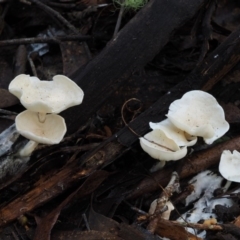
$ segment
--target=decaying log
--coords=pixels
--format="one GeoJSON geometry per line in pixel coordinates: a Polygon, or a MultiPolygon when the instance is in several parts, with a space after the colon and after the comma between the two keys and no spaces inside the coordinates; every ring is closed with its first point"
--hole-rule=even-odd
{"type": "Polygon", "coordinates": [[[107,144],[104,148],[91,158],[79,167],[77,159],[73,156],[64,167],[60,170],[54,170],[43,176],[36,182],[35,181],[34,187],[22,196],[10,202],[4,207],[0,208],[0,225],[1,227],[5,225],[14,220],[23,214],[30,211],[57,196],[70,187],[72,187],[74,183],[79,182],[79,180],[91,174],[94,170],[100,166],[105,162],[109,162],[113,160],[112,157],[116,152],[119,156],[123,153],[120,145],[118,144],[117,146],[111,145],[114,148],[109,148],[107,144]],[[116,150],[119,149],[119,151],[116,150]]]}
{"type": "Polygon", "coordinates": [[[188,20],[193,17],[204,2],[204,0],[186,1],[172,0],[166,1],[152,0],[140,11],[136,15],[117,35],[114,39],[108,43],[107,47],[84,68],[77,71],[70,77],[84,90],[85,96],[82,104],[66,111],[62,114],[66,120],[69,133],[73,133],[91,117],[100,107],[105,100],[121,85],[127,80],[130,73],[137,69],[141,69],[150,61],[154,58],[169,40],[171,34],[188,20]]]}

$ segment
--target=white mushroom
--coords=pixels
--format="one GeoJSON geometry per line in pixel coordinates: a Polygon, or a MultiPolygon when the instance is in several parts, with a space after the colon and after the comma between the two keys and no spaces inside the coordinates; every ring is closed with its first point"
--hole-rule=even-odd
{"type": "Polygon", "coordinates": [[[194,145],[197,141],[197,137],[192,137],[191,139],[189,135],[188,134],[186,138],[186,133],[183,131],[174,126],[169,120],[170,119],[166,119],[158,123],[154,123],[150,122],[149,124],[152,129],[154,130],[158,129],[163,131],[168,138],[174,140],[178,146],[190,146],[194,145]]]}
{"type": "Polygon", "coordinates": [[[169,107],[169,111],[167,115],[168,119],[178,128],[181,129],[191,135],[196,136],[201,136],[207,144],[211,144],[214,141],[222,136],[227,132],[229,128],[229,124],[226,122],[223,109],[221,107],[213,96],[203,91],[196,90],[188,92],[179,100],[174,101],[169,107]]]}
{"type": "Polygon", "coordinates": [[[221,174],[226,180],[236,182],[240,182],[240,154],[238,151],[234,150],[232,154],[229,150],[224,150],[221,156],[220,161],[219,167],[219,171],[221,174]]]}
{"type": "Polygon", "coordinates": [[[31,140],[20,152],[20,156],[30,156],[35,147],[40,143],[45,144],[58,144],[62,139],[66,132],[66,127],[64,119],[56,114],[66,109],[75,105],[81,104],[84,94],[81,88],[71,80],[65,76],[61,75],[57,75],[53,77],[53,81],[41,81],[36,77],[30,77],[29,75],[21,74],[14,78],[9,85],[9,91],[14,95],[19,98],[22,105],[29,110],[27,110],[19,114],[16,118],[16,127],[20,134],[31,140]]]}
{"type": "Polygon", "coordinates": [[[32,152],[39,143],[46,144],[58,144],[63,138],[66,132],[66,126],[64,118],[58,115],[54,114],[47,114],[44,122],[40,122],[38,118],[38,113],[30,111],[31,110],[27,110],[17,115],[15,120],[16,124],[16,128],[21,135],[31,140],[21,151],[20,154],[22,156],[30,156],[32,152]]]}
{"type": "Polygon", "coordinates": [[[148,133],[143,137],[140,138],[140,144],[143,150],[149,154],[152,158],[157,159],[162,161],[177,160],[181,159],[182,158],[187,154],[187,150],[186,146],[180,148],[177,143],[173,140],[167,137],[165,133],[161,130],[159,128],[148,133]]]}
{"type": "Polygon", "coordinates": [[[81,88],[71,80],[65,76],[61,75],[57,75],[53,77],[53,81],[42,81],[35,77],[30,77],[29,75],[21,74],[14,78],[11,82],[9,86],[9,91],[14,95],[19,98],[22,105],[27,109],[35,112],[39,112],[39,120],[43,122],[47,113],[59,113],[64,110],[75,105],[81,104],[84,96],[84,94],[81,88]]]}

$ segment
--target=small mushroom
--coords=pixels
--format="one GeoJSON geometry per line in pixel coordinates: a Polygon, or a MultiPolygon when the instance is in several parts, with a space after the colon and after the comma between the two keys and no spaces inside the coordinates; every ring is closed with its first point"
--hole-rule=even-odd
{"type": "Polygon", "coordinates": [[[64,119],[56,114],[66,109],[75,105],[81,104],[84,94],[81,88],[71,80],[65,76],[61,75],[57,75],[53,77],[53,81],[41,81],[36,77],[30,77],[29,75],[21,74],[14,78],[9,85],[9,91],[14,95],[19,98],[22,105],[29,110],[27,110],[19,114],[16,118],[16,127],[19,133],[30,140],[26,146],[19,153],[21,157],[30,156],[35,147],[40,143],[45,144],[58,144],[62,139],[66,132],[66,127],[64,119]]]}
{"type": "Polygon", "coordinates": [[[155,130],[158,129],[163,131],[168,138],[174,140],[178,146],[191,146],[197,143],[197,137],[191,137],[183,131],[174,126],[169,120],[170,119],[166,119],[158,123],[154,123],[150,122],[149,124],[151,128],[151,129],[155,130]]]}
{"type": "Polygon", "coordinates": [[[220,161],[219,167],[219,171],[221,174],[226,180],[236,182],[240,182],[240,154],[238,151],[234,150],[232,154],[229,150],[224,150],[221,156],[220,161]]]}
{"type": "Polygon", "coordinates": [[[44,121],[47,113],[59,113],[64,110],[68,108],[82,103],[83,98],[84,94],[81,88],[71,80],[65,76],[61,75],[57,75],[53,77],[53,81],[42,81],[35,77],[30,77],[29,75],[21,74],[14,78],[11,82],[9,86],[9,91],[14,95],[19,98],[22,105],[27,109],[39,113],[39,120],[44,121]]]}
{"type": "Polygon", "coordinates": [[[196,90],[185,93],[180,100],[176,100],[170,105],[168,114],[167,115],[168,119],[178,128],[193,136],[201,136],[207,144],[211,144],[214,141],[222,136],[227,132],[229,128],[229,124],[226,122],[223,109],[221,107],[213,96],[205,92],[196,90]]]}
{"type": "Polygon", "coordinates": [[[177,143],[173,140],[167,137],[165,133],[161,130],[160,129],[156,129],[148,133],[143,137],[140,138],[140,144],[143,150],[149,154],[152,158],[157,159],[161,161],[178,160],[182,158],[187,154],[187,150],[186,146],[180,148],[177,143]]]}
{"type": "Polygon", "coordinates": [[[22,156],[30,156],[32,151],[35,149],[38,143],[51,145],[54,144],[58,144],[63,138],[66,132],[66,126],[64,118],[58,115],[54,114],[47,114],[44,122],[40,122],[38,118],[38,113],[26,110],[19,114],[18,114],[15,120],[16,124],[16,128],[21,135],[31,140],[21,151],[20,154],[22,156]]]}

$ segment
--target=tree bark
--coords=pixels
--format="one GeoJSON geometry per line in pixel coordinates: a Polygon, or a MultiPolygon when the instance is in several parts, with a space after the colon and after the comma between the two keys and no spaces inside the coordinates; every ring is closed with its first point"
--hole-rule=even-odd
{"type": "Polygon", "coordinates": [[[86,65],[84,69],[80,69],[70,76],[84,91],[85,96],[82,104],[66,111],[62,114],[66,120],[68,129],[68,133],[73,133],[91,117],[114,91],[128,79],[128,77],[134,70],[142,68],[157,55],[169,40],[171,34],[188,20],[193,17],[204,2],[204,0],[187,1],[173,0],[164,1],[156,0],[152,0],[140,11],[136,15],[108,44],[99,55],[86,65]]]}

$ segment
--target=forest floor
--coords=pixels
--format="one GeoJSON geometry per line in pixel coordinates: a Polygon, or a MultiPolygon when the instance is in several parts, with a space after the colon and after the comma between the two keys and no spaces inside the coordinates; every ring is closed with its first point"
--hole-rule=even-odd
{"type": "Polygon", "coordinates": [[[93,239],[138,240],[165,239],[175,240],[192,239],[240,239],[240,228],[239,183],[234,182],[228,187],[218,168],[223,150],[240,151],[240,31],[240,5],[238,1],[171,0],[167,1],[151,0],[136,10],[109,0],[0,0],[0,129],[0,184],[0,240],[28,240],[93,239]],[[197,144],[188,148],[188,154],[180,161],[170,161],[160,170],[152,173],[151,169],[157,161],[144,152],[139,143],[139,138],[150,131],[149,122],[159,122],[165,119],[171,103],[191,90],[201,90],[209,93],[215,97],[224,110],[225,117],[230,126],[229,131],[209,146],[199,137],[197,144]],[[80,86],[84,92],[83,103],[60,113],[65,119],[68,131],[63,140],[57,145],[39,145],[29,158],[21,158],[16,154],[29,141],[18,134],[13,126],[15,118],[24,108],[16,97],[9,93],[8,88],[11,81],[20,74],[26,74],[37,77],[42,80],[51,80],[55,75],[62,74],[67,76],[80,86]],[[151,203],[158,198],[157,208],[150,215],[149,210],[151,203]],[[175,207],[171,212],[170,205],[175,207]]]}

